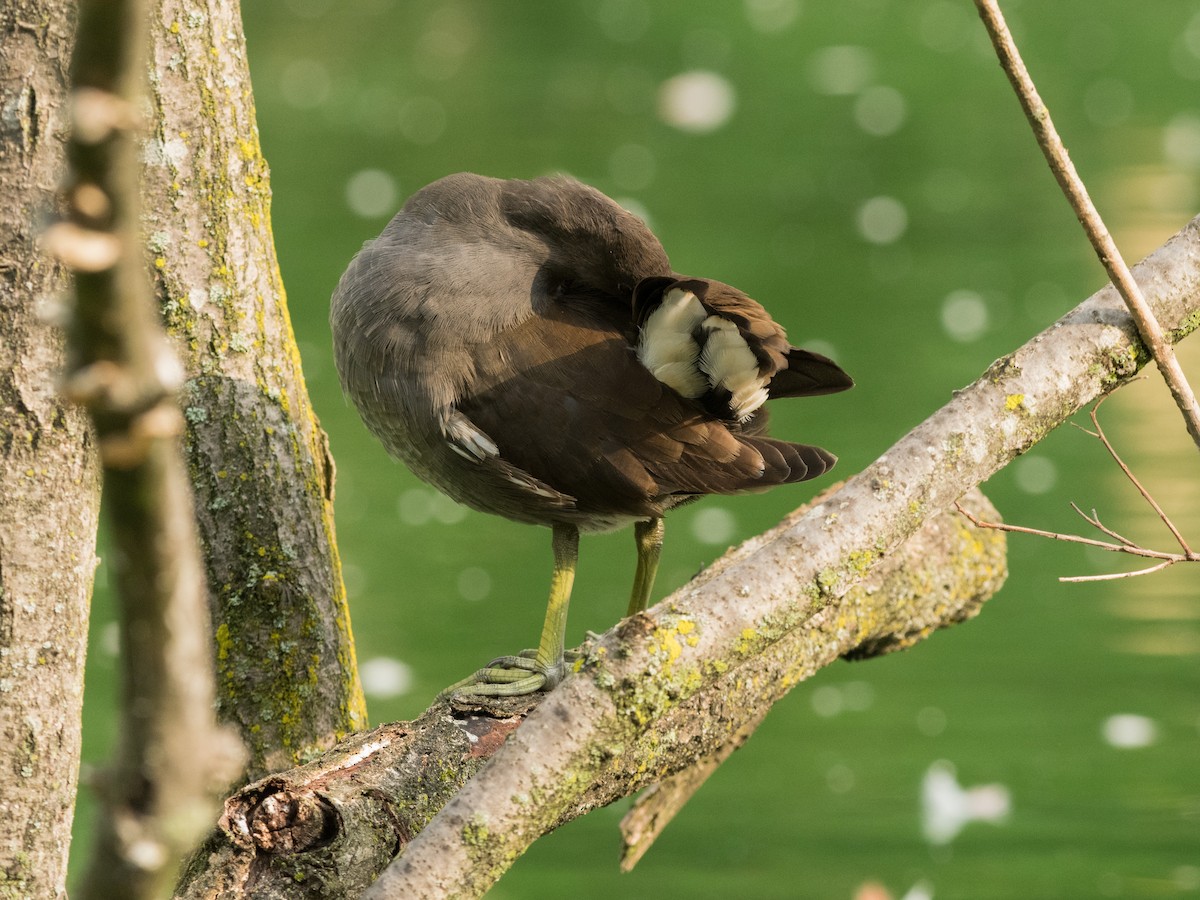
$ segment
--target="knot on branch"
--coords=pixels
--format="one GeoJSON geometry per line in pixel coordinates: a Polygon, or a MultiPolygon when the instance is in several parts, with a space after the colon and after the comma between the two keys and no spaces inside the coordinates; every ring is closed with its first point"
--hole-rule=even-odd
{"type": "Polygon", "coordinates": [[[99,144],[117,131],[131,131],[141,128],[141,118],[136,107],[127,100],[109,91],[92,87],[80,87],[71,94],[71,109],[74,139],[86,145],[99,144]]]}
{"type": "Polygon", "coordinates": [[[320,794],[312,791],[290,791],[279,781],[269,780],[226,800],[224,813],[219,823],[221,828],[239,848],[266,854],[283,855],[307,852],[329,844],[341,830],[341,819],[335,806],[320,794]]]}
{"type": "Polygon", "coordinates": [[[42,247],[48,253],[76,272],[97,273],[107,271],[115,267],[121,257],[122,246],[121,239],[111,232],[84,227],[75,223],[65,221],[56,223],[47,228],[42,236],[42,247]]]}

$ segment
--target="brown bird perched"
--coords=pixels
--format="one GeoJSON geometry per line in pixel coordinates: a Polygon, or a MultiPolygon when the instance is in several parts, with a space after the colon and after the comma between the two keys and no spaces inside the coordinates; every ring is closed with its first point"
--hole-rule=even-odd
{"type": "Polygon", "coordinates": [[[766,435],[766,399],[824,394],[851,388],[852,379],[824,356],[793,347],[762,306],[730,285],[674,273],[664,249],[642,221],[596,190],[567,177],[502,180],[464,173],[446,177],[415,193],[376,239],[365,244],[344,273],[332,298],[331,319],[336,362],[344,389],[375,436],[421,478],[468,507],[551,528],[554,566],[548,609],[538,649],[495,660],[453,689],[458,696],[525,694],[552,687],[564,677],[564,632],[581,531],[604,531],[633,523],[638,559],[628,614],[646,608],[660,556],[665,511],[705,495],[757,491],[818,476],[833,466],[836,457],[821,448],[779,440],[766,435]]]}

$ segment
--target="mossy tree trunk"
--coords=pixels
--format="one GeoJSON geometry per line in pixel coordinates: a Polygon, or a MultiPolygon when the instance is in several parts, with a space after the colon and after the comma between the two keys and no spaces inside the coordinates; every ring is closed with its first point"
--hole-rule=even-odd
{"type": "Polygon", "coordinates": [[[80,716],[89,606],[96,561],[95,540],[100,490],[96,458],[85,415],[59,398],[55,385],[64,363],[64,342],[53,318],[66,280],[61,268],[37,249],[40,227],[54,211],[56,194],[64,166],[67,70],[74,33],[74,4],[65,0],[15,0],[0,7],[0,897],[63,897],[80,753],[80,716]]]}
{"type": "Polygon", "coordinates": [[[365,707],[359,683],[332,518],[333,465],[304,384],[271,235],[269,173],[260,150],[239,5],[235,0],[210,0],[200,3],[154,0],[149,31],[152,122],[143,174],[143,222],[163,315],[189,375],[181,400],[187,422],[186,446],[206,561],[217,647],[218,701],[221,718],[237,725],[250,749],[252,775],[290,765],[365,725],[365,707]]]}

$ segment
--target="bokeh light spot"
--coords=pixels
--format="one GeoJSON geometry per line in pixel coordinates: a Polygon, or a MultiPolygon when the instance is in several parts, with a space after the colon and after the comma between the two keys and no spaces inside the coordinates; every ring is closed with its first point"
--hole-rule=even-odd
{"type": "Polygon", "coordinates": [[[873,80],[875,68],[873,55],[864,47],[849,45],[827,47],[817,51],[810,60],[808,71],[811,84],[818,93],[830,95],[851,95],[859,92],[873,80]]]}
{"type": "Polygon", "coordinates": [[[691,523],[691,529],[694,536],[699,542],[710,545],[717,545],[726,544],[732,537],[736,530],[736,519],[730,511],[722,507],[716,506],[708,506],[698,511],[693,517],[691,523]]]}
{"type": "Polygon", "coordinates": [[[857,216],[857,225],[860,235],[868,242],[879,245],[891,244],[900,239],[908,228],[908,215],[905,206],[897,199],[887,196],[878,196],[869,199],[859,208],[857,216]]]}
{"type": "Polygon", "coordinates": [[[376,169],[366,169],[355,173],[347,182],[345,192],[346,202],[353,213],[363,218],[376,218],[393,215],[396,211],[398,195],[398,186],[395,180],[389,173],[376,169]]]}
{"type": "Polygon", "coordinates": [[[906,103],[899,91],[892,87],[879,85],[865,89],[856,100],[854,108],[854,116],[857,123],[864,132],[876,136],[886,136],[895,133],[902,125],[906,116],[906,103]]]}
{"type": "Polygon", "coordinates": [[[487,598],[491,593],[493,582],[490,572],[480,567],[468,567],[459,573],[456,584],[459,595],[465,600],[472,602],[478,602],[487,598]]]}
{"type": "Polygon", "coordinates": [[[1108,745],[1120,749],[1133,749],[1144,748],[1157,742],[1158,730],[1156,723],[1148,717],[1134,714],[1117,714],[1105,719],[1102,728],[1103,738],[1108,745]]]}
{"type": "Polygon", "coordinates": [[[664,82],[659,88],[659,116],[665,123],[681,130],[696,133],[706,133],[718,129],[730,119],[736,109],[736,93],[731,83],[724,77],[714,72],[702,70],[694,70],[677,75],[664,82]]]}
{"type": "Polygon", "coordinates": [[[982,296],[971,290],[956,290],[948,295],[943,302],[941,314],[941,318],[944,330],[953,340],[965,343],[977,340],[987,329],[989,322],[988,308],[982,296]]]}
{"type": "Polygon", "coordinates": [[[1042,495],[1048,493],[1055,487],[1058,477],[1057,467],[1052,460],[1044,456],[1023,456],[1014,462],[1014,474],[1017,487],[1024,493],[1032,495],[1042,495]]]}
{"type": "Polygon", "coordinates": [[[297,109],[310,109],[320,106],[330,96],[331,80],[326,66],[316,60],[301,58],[289,62],[282,71],[280,78],[280,87],[283,98],[289,105],[297,109]]]}
{"type": "Polygon", "coordinates": [[[371,658],[360,664],[359,673],[364,692],[368,696],[383,699],[388,699],[404,695],[411,690],[413,680],[411,667],[396,658],[380,656],[371,658]]]}

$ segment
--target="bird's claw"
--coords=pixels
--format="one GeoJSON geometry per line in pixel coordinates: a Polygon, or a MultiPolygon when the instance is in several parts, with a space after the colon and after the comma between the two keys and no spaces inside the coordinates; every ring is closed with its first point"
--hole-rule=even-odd
{"type": "Polygon", "coordinates": [[[565,659],[549,664],[539,662],[534,651],[523,651],[520,655],[498,657],[469,677],[446,688],[438,696],[439,700],[445,699],[458,700],[483,697],[511,697],[528,695],[541,691],[549,691],[564,679],[568,671],[565,659]]]}

